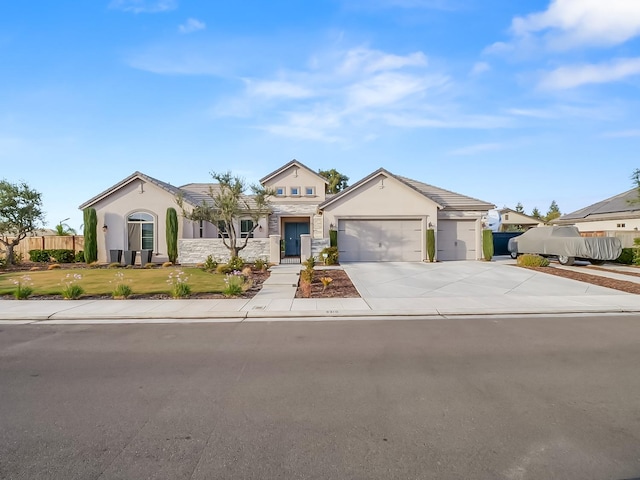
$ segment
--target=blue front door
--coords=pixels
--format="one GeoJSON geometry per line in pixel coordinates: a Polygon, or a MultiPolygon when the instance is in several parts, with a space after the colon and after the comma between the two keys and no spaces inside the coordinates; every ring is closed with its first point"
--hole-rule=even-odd
{"type": "Polygon", "coordinates": [[[284,223],[285,249],[285,256],[300,256],[301,251],[300,236],[302,234],[309,234],[310,230],[309,223],[303,222],[297,222],[293,223],[284,223]]]}

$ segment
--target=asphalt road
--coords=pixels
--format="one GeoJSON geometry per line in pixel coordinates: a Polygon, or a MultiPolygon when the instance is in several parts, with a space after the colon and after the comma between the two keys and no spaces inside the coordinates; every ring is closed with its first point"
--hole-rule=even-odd
{"type": "Polygon", "coordinates": [[[394,321],[308,322],[175,325],[56,326],[0,326],[0,478],[5,479],[423,479],[627,479],[640,477],[640,318],[613,316],[608,317],[394,321]]]}

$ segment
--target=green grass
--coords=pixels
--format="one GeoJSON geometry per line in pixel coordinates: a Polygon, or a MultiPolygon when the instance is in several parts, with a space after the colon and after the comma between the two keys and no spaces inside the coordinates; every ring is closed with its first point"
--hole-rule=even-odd
{"type": "MultiPolygon", "coordinates": [[[[169,294],[171,285],[167,283],[168,277],[171,272],[175,272],[179,268],[159,268],[155,269],[62,269],[47,271],[17,272],[5,273],[0,274],[0,295],[12,294],[16,288],[11,279],[19,279],[23,274],[28,274],[33,284],[33,295],[59,295],[63,287],[63,280],[68,273],[82,275],[82,279],[77,282],[84,290],[86,295],[111,295],[116,285],[116,272],[124,272],[125,282],[133,289],[133,295],[140,294],[169,294]]],[[[221,293],[225,287],[224,275],[208,273],[196,268],[184,268],[182,269],[189,277],[188,283],[193,293],[221,293]]]]}

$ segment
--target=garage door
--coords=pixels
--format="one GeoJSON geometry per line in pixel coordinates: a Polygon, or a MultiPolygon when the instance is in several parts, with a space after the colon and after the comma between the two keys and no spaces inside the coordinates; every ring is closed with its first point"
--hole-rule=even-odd
{"type": "Polygon", "coordinates": [[[351,262],[401,261],[422,261],[422,229],[420,220],[340,220],[338,226],[338,245],[340,257],[340,261],[351,262]]]}
{"type": "Polygon", "coordinates": [[[451,260],[472,260],[476,259],[476,224],[475,220],[438,220],[437,253],[437,259],[442,261],[451,260]]]}

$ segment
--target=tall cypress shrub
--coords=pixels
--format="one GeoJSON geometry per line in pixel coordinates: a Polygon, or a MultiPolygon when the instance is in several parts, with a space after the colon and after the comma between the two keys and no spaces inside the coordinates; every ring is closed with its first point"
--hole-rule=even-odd
{"type": "Polygon", "coordinates": [[[483,232],[482,241],[483,255],[485,260],[489,262],[492,258],[494,253],[493,237],[493,231],[489,229],[484,229],[483,232]]]}
{"type": "Polygon", "coordinates": [[[433,229],[428,229],[427,232],[427,252],[428,258],[430,262],[433,262],[435,257],[435,230],[433,229]]]}
{"type": "Polygon", "coordinates": [[[84,223],[84,238],[85,242],[84,251],[85,261],[87,264],[97,261],[98,252],[97,241],[97,214],[95,208],[87,208],[83,211],[84,223]]]}
{"type": "Polygon", "coordinates": [[[330,247],[337,247],[337,233],[339,233],[335,230],[331,230],[329,231],[330,243],[330,247]]]}
{"type": "Polygon", "coordinates": [[[171,207],[168,207],[166,213],[166,238],[167,250],[169,261],[175,264],[178,258],[178,248],[177,244],[178,234],[178,224],[177,213],[175,209],[171,207]]]}

